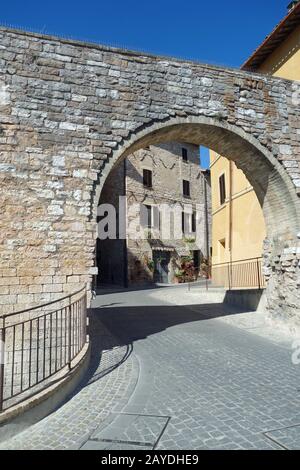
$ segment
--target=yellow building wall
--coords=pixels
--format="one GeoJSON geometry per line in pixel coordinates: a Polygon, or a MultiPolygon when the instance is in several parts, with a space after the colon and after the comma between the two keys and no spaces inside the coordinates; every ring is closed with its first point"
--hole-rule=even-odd
{"type": "Polygon", "coordinates": [[[232,261],[236,261],[251,258],[261,257],[263,250],[263,241],[266,236],[264,218],[262,210],[255,193],[252,188],[251,190],[245,193],[241,196],[234,196],[232,203],[232,261]]]}
{"type": "Polygon", "coordinates": [[[225,262],[229,260],[228,239],[229,232],[228,215],[228,208],[226,203],[221,206],[220,202],[219,185],[219,177],[223,174],[225,174],[225,182],[226,190],[228,189],[229,175],[229,161],[225,158],[218,155],[212,151],[210,152],[211,186],[212,208],[212,264],[225,262]],[[225,249],[221,243],[225,239],[225,249]]]}
{"type": "Polygon", "coordinates": [[[255,193],[252,187],[246,178],[243,172],[237,168],[235,164],[227,159],[210,151],[211,165],[212,209],[212,264],[217,264],[231,261],[235,261],[262,256],[263,240],[265,237],[265,225],[262,210],[255,193]],[[226,197],[226,202],[222,205],[220,204],[219,183],[219,178],[223,173],[225,175],[226,197]]]}
{"type": "MultiPolygon", "coordinates": [[[[230,178],[230,163],[228,159],[221,156],[210,150],[210,160],[212,195],[212,265],[221,263],[259,257],[262,255],[263,241],[266,236],[266,230],[263,213],[261,207],[254,191],[244,174],[232,161],[230,178]],[[220,206],[219,178],[223,172],[225,174],[226,190],[226,203],[220,206]],[[230,181],[231,183],[231,204],[229,199],[230,193],[230,181]]],[[[258,71],[283,78],[295,80],[300,80],[300,25],[268,58],[258,71]]]]}
{"type": "Polygon", "coordinates": [[[289,36],[268,58],[262,65],[259,69],[260,72],[269,73],[275,76],[292,80],[300,80],[300,25],[289,36]]]}

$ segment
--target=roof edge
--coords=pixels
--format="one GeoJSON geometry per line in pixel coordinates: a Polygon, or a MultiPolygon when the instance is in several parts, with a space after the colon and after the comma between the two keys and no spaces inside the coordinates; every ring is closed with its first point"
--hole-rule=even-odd
{"type": "MultiPolygon", "coordinates": [[[[261,44],[242,65],[241,69],[245,71],[255,71],[263,63],[263,59],[260,64],[253,67],[253,60],[257,57],[258,53],[263,51],[282,29],[285,26],[295,17],[300,14],[300,1],[295,7],[291,9],[288,13],[275,28],[265,39],[261,44]]],[[[269,53],[267,56],[271,55],[269,53]]],[[[299,24],[300,26],[300,21],[299,24]]]]}

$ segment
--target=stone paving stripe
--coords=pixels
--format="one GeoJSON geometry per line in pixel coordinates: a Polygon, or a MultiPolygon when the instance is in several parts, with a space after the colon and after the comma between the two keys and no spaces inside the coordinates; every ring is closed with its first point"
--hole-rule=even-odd
{"type": "Polygon", "coordinates": [[[266,437],[272,440],[284,448],[288,450],[300,450],[300,425],[295,425],[297,426],[288,427],[272,431],[265,433],[266,437]]]}
{"type": "Polygon", "coordinates": [[[150,446],[145,445],[141,445],[133,443],[126,443],[99,441],[93,440],[89,440],[82,446],[80,450],[148,450],[152,450],[150,446]]]}
{"type": "Polygon", "coordinates": [[[103,429],[97,430],[92,434],[91,439],[128,442],[133,443],[140,443],[155,446],[168,424],[169,418],[157,416],[126,414],[119,414],[116,418],[107,428],[103,429]]]}

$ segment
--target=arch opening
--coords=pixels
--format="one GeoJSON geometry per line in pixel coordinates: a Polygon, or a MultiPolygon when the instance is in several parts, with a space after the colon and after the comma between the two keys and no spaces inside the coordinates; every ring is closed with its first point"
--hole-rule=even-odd
{"type": "Polygon", "coordinates": [[[202,145],[233,161],[238,168],[242,170],[253,188],[264,213],[268,238],[283,240],[290,234],[291,239],[295,237],[299,229],[299,202],[292,182],[281,165],[273,155],[259,144],[256,138],[234,126],[213,119],[203,118],[178,119],[165,123],[157,123],[133,134],[130,139],[114,152],[109,161],[105,166],[101,175],[95,198],[96,206],[99,200],[102,188],[111,169],[124,158],[136,151],[152,144],[159,144],[174,141],[179,141],[197,145],[202,145]]]}
{"type": "Polygon", "coordinates": [[[186,117],[170,119],[165,122],[156,122],[135,132],[114,151],[102,172],[96,193],[95,204],[97,206],[103,186],[111,170],[121,161],[133,153],[150,145],[161,144],[171,142],[185,142],[191,144],[204,146],[231,160],[241,169],[252,186],[263,211],[266,226],[267,238],[264,249],[264,260],[268,282],[266,291],[268,306],[274,317],[281,317],[283,308],[285,315],[296,317],[299,303],[299,295],[295,276],[283,267],[280,260],[285,261],[285,253],[289,250],[295,250],[298,245],[299,219],[299,200],[292,182],[282,166],[271,152],[260,144],[255,136],[233,125],[211,118],[186,117]],[[284,292],[288,289],[289,295],[284,292]]]}

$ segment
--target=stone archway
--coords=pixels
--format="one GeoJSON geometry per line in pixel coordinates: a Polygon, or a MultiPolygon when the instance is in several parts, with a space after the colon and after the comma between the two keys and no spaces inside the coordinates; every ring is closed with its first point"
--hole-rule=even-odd
{"type": "Polygon", "coordinates": [[[132,133],[130,137],[112,154],[110,159],[103,168],[93,201],[98,202],[102,188],[111,169],[121,160],[135,151],[152,144],[174,141],[181,141],[206,146],[234,161],[238,168],[242,170],[253,187],[263,210],[267,232],[267,238],[264,245],[264,271],[267,282],[266,290],[268,307],[272,320],[292,321],[296,325],[298,321],[300,299],[298,289],[297,278],[299,267],[299,246],[300,204],[292,182],[277,159],[252,136],[236,126],[225,123],[213,118],[197,117],[175,118],[161,122],[155,122],[145,128],[132,133]]]}
{"type": "Polygon", "coordinates": [[[0,102],[1,161],[0,166],[1,229],[0,246],[1,269],[0,314],[46,302],[61,297],[64,292],[74,292],[83,284],[90,286],[95,271],[94,260],[96,227],[95,204],[106,175],[119,158],[148,143],[177,138],[205,145],[232,158],[245,173],[254,188],[264,210],[270,246],[267,256],[270,279],[268,286],[270,309],[274,316],[297,319],[299,300],[297,291],[299,270],[299,249],[298,245],[300,177],[299,157],[300,141],[298,85],[290,81],[249,72],[97,45],[0,27],[1,89],[5,91],[5,99],[0,102]]]}

